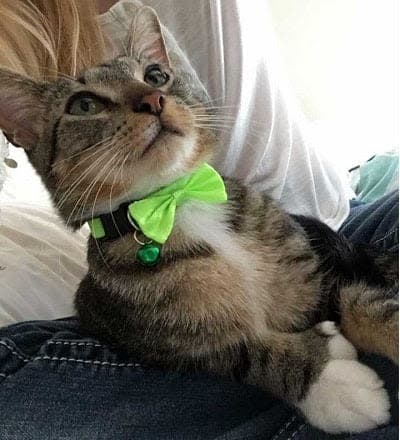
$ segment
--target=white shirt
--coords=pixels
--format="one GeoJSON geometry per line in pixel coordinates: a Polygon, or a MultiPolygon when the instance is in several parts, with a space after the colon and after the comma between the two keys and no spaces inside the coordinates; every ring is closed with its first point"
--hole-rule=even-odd
{"type": "MultiPolygon", "coordinates": [[[[320,159],[303,137],[276,80],[273,42],[268,25],[268,13],[265,0],[159,0],[148,0],[158,11],[162,20],[178,38],[179,44],[186,52],[212,97],[222,106],[229,106],[235,122],[231,130],[224,132],[219,154],[216,163],[220,171],[227,175],[243,178],[258,188],[266,191],[276,199],[289,211],[316,216],[337,229],[348,214],[348,188],[346,182],[330,166],[320,159]]],[[[86,271],[85,256],[85,232],[73,234],[58,222],[39,177],[34,173],[20,148],[11,153],[20,165],[10,173],[12,178],[6,180],[2,198],[0,222],[0,267],[5,269],[1,271],[0,306],[0,326],[27,319],[52,319],[73,314],[73,295],[79,281],[86,271]]],[[[122,0],[100,18],[104,30],[112,36],[115,45],[121,46],[134,12],[133,7],[138,4],[135,0],[122,0]]],[[[0,156],[7,152],[3,145],[0,156]]],[[[0,160],[0,182],[2,169],[0,160]]]]}
{"type": "MultiPolygon", "coordinates": [[[[292,213],[310,215],[318,218],[337,230],[349,213],[349,199],[353,194],[344,172],[343,176],[321,157],[300,131],[298,122],[299,114],[294,112],[282,90],[267,2],[263,0],[242,1],[238,0],[145,0],[144,3],[155,8],[161,21],[175,36],[179,45],[183,49],[215,104],[224,107],[223,113],[233,120],[221,131],[221,145],[214,164],[223,175],[242,179],[280,202],[282,207],[292,213]]],[[[136,0],[120,0],[107,12],[99,17],[103,29],[116,45],[120,47],[136,9],[141,3],[136,0]]]]}

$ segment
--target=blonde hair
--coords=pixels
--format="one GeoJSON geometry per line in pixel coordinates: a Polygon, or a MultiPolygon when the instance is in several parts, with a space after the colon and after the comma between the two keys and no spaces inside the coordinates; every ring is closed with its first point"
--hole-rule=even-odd
{"type": "Polygon", "coordinates": [[[68,75],[75,76],[77,72],[98,63],[104,59],[105,47],[104,37],[96,19],[97,9],[95,0],[0,0],[0,66],[5,67],[19,73],[38,79],[52,79],[60,75],[68,75]]]}

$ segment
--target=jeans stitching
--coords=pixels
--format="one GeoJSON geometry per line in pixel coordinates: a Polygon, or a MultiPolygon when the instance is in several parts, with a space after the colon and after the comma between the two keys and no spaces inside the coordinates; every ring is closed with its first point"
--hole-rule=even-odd
{"type": "Polygon", "coordinates": [[[78,343],[79,342],[58,341],[49,341],[48,340],[47,345],[59,345],[78,346],[88,346],[99,347],[108,348],[104,345],[95,343],[86,342],[82,342],[78,343]]]}
{"type": "Polygon", "coordinates": [[[276,433],[272,439],[273,440],[277,440],[282,433],[287,429],[288,429],[291,424],[295,421],[296,417],[296,415],[293,415],[285,425],[281,428],[277,434],[276,433]]]}
{"type": "Polygon", "coordinates": [[[26,363],[30,361],[30,359],[26,358],[25,358],[18,353],[9,345],[4,341],[0,341],[0,345],[2,345],[9,349],[11,353],[18,357],[21,360],[26,363]]]}
{"type": "Polygon", "coordinates": [[[113,367],[135,367],[133,368],[141,367],[141,364],[135,363],[119,363],[104,361],[88,360],[72,358],[63,357],[49,356],[38,356],[33,359],[33,361],[42,360],[52,360],[72,362],[97,365],[105,366],[105,365],[113,367]]]}
{"type": "Polygon", "coordinates": [[[388,232],[382,237],[377,240],[376,240],[371,243],[375,245],[386,239],[391,235],[395,233],[397,231],[397,227],[394,227],[393,229],[388,232]]]}
{"type": "Polygon", "coordinates": [[[297,434],[307,425],[304,423],[298,427],[297,430],[296,429],[288,439],[289,440],[293,440],[296,435],[297,437],[297,434]]]}

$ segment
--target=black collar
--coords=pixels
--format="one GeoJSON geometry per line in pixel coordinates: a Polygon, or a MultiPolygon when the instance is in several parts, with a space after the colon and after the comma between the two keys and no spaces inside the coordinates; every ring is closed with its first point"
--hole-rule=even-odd
{"type": "Polygon", "coordinates": [[[105,233],[105,237],[97,238],[103,241],[110,240],[114,240],[128,233],[131,233],[140,228],[134,226],[134,222],[130,217],[128,220],[128,206],[133,202],[127,202],[120,205],[117,210],[110,213],[101,214],[96,216],[101,222],[105,233]]]}

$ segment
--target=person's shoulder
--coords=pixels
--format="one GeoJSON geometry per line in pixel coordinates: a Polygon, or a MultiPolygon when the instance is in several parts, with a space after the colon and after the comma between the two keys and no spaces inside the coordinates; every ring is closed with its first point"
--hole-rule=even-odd
{"type": "Polygon", "coordinates": [[[116,21],[119,25],[123,25],[124,27],[128,27],[139,8],[140,8],[144,5],[140,1],[136,0],[119,0],[107,11],[100,15],[99,16],[99,20],[101,24],[105,24],[111,21],[116,21]]]}

